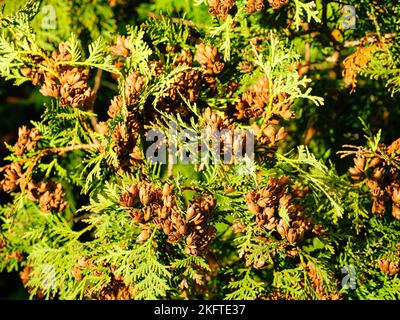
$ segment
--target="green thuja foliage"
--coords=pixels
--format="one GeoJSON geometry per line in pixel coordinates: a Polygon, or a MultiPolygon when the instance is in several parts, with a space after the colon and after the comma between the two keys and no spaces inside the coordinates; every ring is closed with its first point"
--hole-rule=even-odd
{"type": "Polygon", "coordinates": [[[399,273],[400,269],[400,141],[367,122],[375,107],[385,116],[379,98],[393,104],[399,91],[398,70],[398,11],[390,2],[360,1],[353,4],[357,12],[357,29],[342,29],[343,8],[340,2],[288,0],[154,1],[131,4],[126,1],[31,1],[5,1],[0,19],[0,74],[8,86],[23,86],[46,97],[41,116],[19,128],[18,135],[6,145],[7,153],[0,169],[2,202],[0,209],[0,271],[17,271],[31,298],[60,299],[399,299],[400,293],[399,273]],[[348,110],[342,110],[344,102],[351,101],[348,110]]]}

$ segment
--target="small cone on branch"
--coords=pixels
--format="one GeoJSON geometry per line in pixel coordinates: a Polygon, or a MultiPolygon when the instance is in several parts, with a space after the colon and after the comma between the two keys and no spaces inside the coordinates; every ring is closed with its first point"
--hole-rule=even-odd
{"type": "Polygon", "coordinates": [[[231,12],[235,5],[235,1],[233,0],[208,0],[209,6],[209,13],[218,16],[222,18],[220,19],[226,19],[227,15],[231,12]]]}
{"type": "Polygon", "coordinates": [[[155,77],[159,77],[163,74],[164,70],[164,65],[162,61],[158,60],[150,60],[148,64],[151,72],[151,76],[155,77]]]}
{"type": "Polygon", "coordinates": [[[125,91],[126,101],[127,105],[131,105],[137,102],[139,99],[140,94],[145,83],[145,78],[137,73],[132,71],[126,79],[125,84],[125,91]]]}
{"type": "Polygon", "coordinates": [[[127,190],[125,190],[122,194],[119,201],[122,206],[127,207],[133,207],[133,206],[135,202],[135,197],[133,197],[131,193],[127,190]]]}
{"type": "Polygon", "coordinates": [[[110,118],[114,118],[121,113],[122,109],[122,101],[120,96],[115,96],[112,100],[107,113],[109,113],[108,114],[110,118]]]}
{"type": "Polygon", "coordinates": [[[21,165],[18,163],[12,163],[5,171],[3,179],[0,182],[0,186],[4,192],[9,193],[10,193],[17,189],[17,188],[20,184],[21,180],[24,179],[24,173],[23,173],[21,165]]]}
{"type": "Polygon", "coordinates": [[[174,62],[174,66],[192,66],[193,60],[190,51],[184,50],[182,50],[180,54],[177,57],[174,62]]]}
{"type": "Polygon", "coordinates": [[[129,51],[128,47],[127,38],[124,36],[118,36],[116,43],[111,49],[111,53],[114,55],[125,57],[126,57],[129,55],[129,51]]]}
{"type": "Polygon", "coordinates": [[[54,184],[50,182],[46,184],[47,189],[44,193],[40,195],[39,202],[41,210],[45,212],[49,212],[53,210],[57,212],[61,212],[66,208],[67,204],[63,199],[64,198],[64,194],[61,183],[54,184]]]}
{"type": "Polygon", "coordinates": [[[201,79],[199,70],[190,69],[186,69],[188,70],[181,71],[177,76],[174,82],[171,86],[168,91],[168,96],[172,101],[181,100],[181,95],[187,99],[192,102],[196,100],[200,91],[201,79]]]}
{"type": "Polygon", "coordinates": [[[217,49],[214,47],[202,43],[197,45],[196,46],[196,51],[195,58],[199,63],[206,71],[206,73],[212,75],[219,74],[222,70],[225,64],[221,62],[219,58],[217,49]]]}
{"type": "Polygon", "coordinates": [[[289,2],[289,0],[268,0],[270,6],[274,9],[279,9],[283,6],[287,5],[289,2]]]}
{"type": "Polygon", "coordinates": [[[245,7],[247,12],[250,14],[263,10],[265,6],[264,5],[264,0],[247,0],[246,6],[245,7]]]}
{"type": "Polygon", "coordinates": [[[37,143],[40,139],[41,138],[40,134],[38,130],[34,128],[32,129],[27,129],[26,125],[19,128],[18,135],[18,140],[14,147],[14,152],[17,156],[21,156],[27,151],[29,152],[34,150],[36,147],[37,143]]]}
{"type": "Polygon", "coordinates": [[[389,275],[393,276],[398,273],[399,273],[400,269],[400,265],[399,262],[391,261],[385,258],[382,259],[378,261],[378,265],[382,272],[383,272],[389,275]]]}
{"type": "Polygon", "coordinates": [[[141,243],[142,243],[149,239],[151,235],[151,231],[148,229],[144,229],[140,234],[138,237],[138,241],[141,243]]]}

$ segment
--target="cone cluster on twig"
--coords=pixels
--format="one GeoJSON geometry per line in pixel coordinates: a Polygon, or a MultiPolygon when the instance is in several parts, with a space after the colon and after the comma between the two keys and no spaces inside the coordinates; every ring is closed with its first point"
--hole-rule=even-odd
{"type": "Polygon", "coordinates": [[[236,105],[236,116],[239,120],[244,119],[248,119],[256,117],[261,117],[265,114],[265,110],[268,105],[272,104],[269,109],[272,111],[267,120],[272,117],[276,117],[288,120],[293,117],[293,113],[290,109],[292,102],[287,100],[285,94],[281,94],[270,101],[270,93],[272,84],[266,76],[261,76],[256,83],[243,93],[240,101],[236,105]]]}
{"type": "Polygon", "coordinates": [[[365,179],[366,184],[369,188],[372,195],[373,204],[371,209],[372,213],[381,217],[385,211],[387,206],[391,205],[391,212],[393,217],[400,221],[400,163],[398,155],[400,154],[400,138],[388,146],[380,143],[378,153],[374,153],[369,150],[359,149],[354,158],[354,166],[349,169],[351,177],[355,180],[365,179]]]}
{"type": "Polygon", "coordinates": [[[142,165],[142,155],[140,150],[137,144],[138,142],[138,136],[139,124],[136,120],[127,118],[129,120],[125,123],[119,123],[111,133],[111,137],[114,142],[113,150],[116,152],[118,160],[118,170],[122,172],[133,172],[142,165]]]}
{"type": "Polygon", "coordinates": [[[165,183],[162,189],[148,182],[141,182],[128,187],[121,195],[120,200],[120,204],[128,209],[130,214],[134,221],[142,226],[143,230],[138,238],[138,242],[144,242],[151,236],[151,232],[147,223],[151,221],[154,223],[157,229],[162,230],[167,237],[167,242],[172,243],[176,243],[185,239],[186,247],[186,253],[196,255],[203,250],[214,237],[215,231],[214,227],[209,225],[209,221],[212,211],[215,206],[215,200],[210,196],[206,196],[195,200],[186,210],[186,216],[182,215],[179,209],[176,201],[176,197],[173,192],[173,186],[165,183]]]}
{"type": "Polygon", "coordinates": [[[41,86],[40,92],[45,96],[48,96],[61,99],[60,100],[61,105],[73,107],[86,107],[92,98],[92,91],[88,84],[88,80],[89,70],[84,68],[73,67],[62,62],[67,62],[71,60],[71,56],[67,50],[67,45],[64,43],[60,43],[58,52],[54,52],[48,61],[40,57],[33,57],[33,60],[37,61],[34,67],[26,66],[21,69],[21,74],[31,79],[32,83],[41,86]]]}
{"type": "Polygon", "coordinates": [[[382,259],[378,261],[378,265],[381,271],[389,275],[393,276],[399,273],[400,269],[400,262],[398,261],[392,261],[386,258],[382,258],[382,259]]]}
{"type": "Polygon", "coordinates": [[[268,230],[275,230],[285,239],[291,244],[295,244],[303,240],[306,232],[310,230],[310,219],[306,217],[300,205],[295,202],[298,195],[293,189],[290,193],[288,186],[289,179],[286,175],[278,179],[272,177],[268,182],[267,186],[256,191],[249,191],[245,198],[247,202],[248,208],[251,213],[255,214],[258,227],[268,230]]]}
{"type": "Polygon", "coordinates": [[[264,4],[264,0],[247,0],[246,5],[245,7],[247,12],[250,14],[263,10],[265,6],[264,4]]]}
{"type": "Polygon", "coordinates": [[[256,139],[256,151],[259,152],[263,151],[266,148],[273,151],[277,149],[277,143],[282,140],[287,136],[287,132],[286,132],[284,127],[278,127],[279,122],[273,120],[266,123],[262,129],[258,124],[253,124],[252,128],[256,139]]]}
{"type": "Polygon", "coordinates": [[[205,128],[206,138],[209,139],[220,139],[220,156],[225,158],[225,153],[228,152],[231,157],[226,160],[232,163],[235,161],[235,155],[238,154],[243,155],[246,147],[246,133],[243,129],[236,128],[235,124],[230,119],[225,116],[225,114],[219,115],[215,112],[208,106],[204,111],[200,119],[200,124],[205,128]]]}
{"type": "Polygon", "coordinates": [[[16,162],[15,162],[5,169],[5,170],[3,179],[0,182],[0,186],[3,191],[7,193],[10,193],[17,189],[20,184],[20,183],[24,178],[24,173],[20,164],[16,162]]]}
{"type": "MultiPolygon", "coordinates": [[[[143,224],[152,220],[158,229],[162,230],[168,237],[168,242],[173,243],[179,242],[186,233],[186,223],[177,206],[175,197],[173,191],[172,185],[165,184],[162,190],[151,183],[144,182],[132,185],[122,193],[120,200],[120,204],[131,209],[129,212],[135,222],[143,224]]],[[[150,236],[150,231],[145,226],[143,231],[140,235],[138,240],[142,242],[146,241],[150,236]]]]}
{"type": "Polygon", "coordinates": [[[289,2],[289,0],[268,0],[269,4],[271,7],[271,8],[275,9],[279,9],[284,6],[288,4],[289,2]]]}
{"type": "Polygon", "coordinates": [[[51,181],[44,181],[37,183],[30,181],[27,186],[27,196],[31,201],[38,202],[42,211],[49,212],[53,210],[58,212],[62,212],[67,206],[67,202],[63,200],[64,196],[62,185],[59,183],[55,183],[51,181]]]}
{"type": "Polygon", "coordinates": [[[324,287],[325,287],[321,276],[317,270],[314,264],[310,262],[308,262],[306,266],[307,274],[309,278],[311,281],[311,285],[313,289],[321,300],[338,300],[341,298],[339,294],[338,293],[328,294],[324,287]]]}
{"type": "Polygon", "coordinates": [[[214,226],[210,225],[210,218],[213,210],[216,204],[215,199],[211,195],[200,198],[195,199],[193,203],[187,208],[186,214],[186,218],[188,229],[188,235],[186,238],[186,246],[185,250],[187,254],[194,255],[198,255],[201,251],[205,249],[209,243],[215,236],[216,230],[214,226]]]}
{"type": "Polygon", "coordinates": [[[99,292],[96,294],[96,298],[100,299],[101,300],[132,300],[135,296],[135,294],[132,288],[124,283],[124,281],[115,279],[115,277],[112,277],[110,282],[105,286],[101,288],[99,292]]]}
{"type": "Polygon", "coordinates": [[[233,0],[208,0],[209,6],[209,10],[208,10],[210,14],[218,16],[222,19],[226,19],[227,15],[232,13],[233,10],[235,6],[235,1],[233,0]]]}
{"type": "Polygon", "coordinates": [[[120,34],[117,38],[116,44],[111,48],[111,53],[116,56],[127,57],[128,57],[130,51],[128,47],[127,38],[124,36],[120,36],[120,34]]]}
{"type": "Polygon", "coordinates": [[[175,60],[174,67],[184,66],[188,68],[183,70],[177,74],[175,79],[173,83],[170,87],[167,94],[169,99],[173,101],[182,101],[181,96],[182,96],[192,102],[196,100],[200,91],[201,81],[201,76],[200,71],[191,68],[193,65],[193,60],[192,56],[190,52],[186,50],[182,50],[175,60]]]}
{"type": "Polygon", "coordinates": [[[217,49],[214,47],[202,43],[195,46],[196,47],[195,60],[199,62],[200,66],[205,70],[203,74],[203,79],[204,81],[213,92],[216,86],[216,80],[215,76],[221,73],[224,67],[224,63],[220,59],[217,49]]]}
{"type": "Polygon", "coordinates": [[[39,132],[36,128],[29,129],[28,130],[26,126],[23,126],[19,128],[18,135],[18,140],[14,147],[14,153],[18,156],[22,156],[25,152],[29,152],[34,150],[36,147],[37,143],[40,139],[41,137],[39,132]]]}

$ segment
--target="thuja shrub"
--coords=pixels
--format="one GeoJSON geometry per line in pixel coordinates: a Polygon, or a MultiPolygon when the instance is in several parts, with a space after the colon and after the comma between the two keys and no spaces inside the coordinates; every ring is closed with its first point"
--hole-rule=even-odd
{"type": "Polygon", "coordinates": [[[15,129],[19,137],[7,146],[9,151],[0,170],[0,191],[2,195],[0,246],[0,270],[18,273],[31,298],[68,299],[400,299],[400,143],[392,129],[380,131],[368,122],[370,103],[381,97],[395,100],[400,87],[398,48],[399,9],[388,1],[350,1],[358,12],[356,28],[339,3],[261,0],[155,1],[132,5],[125,1],[32,1],[6,1],[1,18],[0,53],[0,75],[11,85],[27,86],[45,97],[42,118],[15,129]],[[333,147],[336,119],[355,124],[347,144],[333,147]],[[332,110],[323,103],[332,101],[332,82],[342,100],[358,99],[348,113],[332,110]],[[363,128],[365,140],[353,138],[363,128]],[[329,113],[323,124],[321,114],[329,113]]]}

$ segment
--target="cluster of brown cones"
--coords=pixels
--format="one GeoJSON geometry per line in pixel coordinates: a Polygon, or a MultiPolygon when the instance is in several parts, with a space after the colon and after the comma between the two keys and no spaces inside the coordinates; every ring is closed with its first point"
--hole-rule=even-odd
{"type": "MultiPolygon", "coordinates": [[[[236,9],[235,0],[208,0],[209,8],[209,13],[213,15],[217,16],[224,20],[225,20],[228,14],[234,16],[236,13],[235,7],[236,9]]],[[[262,11],[265,7],[265,0],[247,0],[245,7],[246,11],[251,14],[262,11]]],[[[289,3],[289,0],[268,0],[270,7],[274,9],[279,9],[289,3]]]]}
{"type": "Polygon", "coordinates": [[[238,154],[243,155],[246,147],[246,132],[242,129],[236,128],[235,124],[224,114],[219,115],[210,108],[208,106],[204,111],[200,119],[200,123],[205,130],[206,139],[215,139],[220,139],[220,152],[219,156],[224,159],[228,163],[233,163],[235,160],[235,155],[238,154]]]}
{"type": "MultiPolygon", "coordinates": [[[[35,128],[29,129],[25,126],[19,127],[18,136],[18,140],[14,146],[14,154],[20,157],[24,155],[24,153],[33,151],[36,147],[38,142],[41,138],[39,131],[35,128]]],[[[25,180],[23,169],[20,163],[15,162],[4,168],[4,176],[0,183],[0,188],[5,192],[10,193],[17,189],[21,182],[25,180]]]]}
{"type": "Polygon", "coordinates": [[[220,59],[218,52],[216,48],[209,45],[202,44],[196,45],[195,60],[199,62],[200,66],[205,70],[203,74],[203,78],[205,83],[207,84],[211,91],[214,91],[216,86],[216,80],[215,76],[221,73],[224,66],[224,64],[220,59]]]}
{"type": "Polygon", "coordinates": [[[216,203],[211,195],[201,198],[195,199],[193,203],[188,207],[186,213],[186,217],[188,228],[188,235],[186,238],[186,254],[196,255],[207,247],[208,243],[215,237],[216,230],[209,222],[211,215],[216,203]]]}
{"type": "Polygon", "coordinates": [[[44,181],[37,183],[30,181],[27,186],[27,196],[30,200],[35,202],[39,202],[40,207],[43,212],[49,212],[53,210],[58,212],[62,212],[67,207],[67,203],[64,199],[64,194],[62,186],[60,183],[54,183],[50,181],[44,181]]]}
{"type": "Polygon", "coordinates": [[[272,177],[268,182],[267,186],[256,191],[249,191],[245,198],[247,202],[248,208],[251,213],[255,214],[258,227],[268,230],[275,230],[292,245],[302,241],[307,231],[309,231],[311,223],[309,218],[305,216],[301,206],[295,201],[299,196],[296,190],[290,191],[288,185],[289,179],[286,175],[278,179],[272,177]]]}
{"type": "Polygon", "coordinates": [[[307,274],[309,278],[311,281],[311,286],[318,296],[319,299],[324,300],[339,300],[341,296],[337,293],[336,293],[329,295],[324,288],[325,286],[322,279],[321,275],[317,272],[315,265],[309,262],[308,262],[306,266],[307,274]]]}
{"type": "Polygon", "coordinates": [[[378,261],[378,265],[381,271],[389,275],[393,276],[399,273],[400,269],[400,262],[398,261],[392,261],[386,258],[382,258],[382,259],[378,261]]]}
{"type": "Polygon", "coordinates": [[[20,183],[24,178],[24,173],[22,167],[19,163],[15,162],[5,169],[3,178],[0,182],[0,186],[3,191],[7,193],[10,193],[17,189],[20,184],[20,183]]]}
{"type": "Polygon", "coordinates": [[[185,237],[186,247],[186,253],[196,255],[206,248],[207,244],[211,241],[214,235],[214,228],[209,226],[209,219],[212,211],[215,205],[215,201],[210,195],[203,198],[197,199],[187,208],[186,216],[183,215],[178,208],[172,185],[165,184],[162,189],[154,185],[147,182],[142,182],[130,186],[123,192],[120,198],[120,204],[128,209],[131,216],[136,223],[140,224],[143,229],[138,238],[138,242],[143,242],[149,239],[151,232],[148,222],[152,221],[157,228],[163,231],[166,236],[169,243],[176,243],[182,241],[185,237]]]}
{"type": "Polygon", "coordinates": [[[66,62],[71,60],[71,57],[67,50],[67,46],[64,42],[59,45],[59,51],[54,53],[47,61],[40,57],[33,57],[33,60],[37,62],[34,67],[26,66],[21,69],[22,75],[31,79],[32,83],[41,86],[40,92],[45,96],[59,98],[61,105],[73,107],[84,107],[92,100],[92,91],[88,84],[88,69],[82,68],[72,67],[67,64],[62,64],[62,62],[66,62]]]}
{"type": "Polygon", "coordinates": [[[368,150],[359,150],[354,159],[354,166],[349,169],[350,174],[353,179],[356,180],[366,179],[366,184],[369,188],[372,195],[373,204],[371,209],[372,213],[381,217],[385,211],[387,206],[391,205],[391,210],[392,216],[398,220],[400,220],[400,171],[394,162],[400,163],[398,155],[400,155],[400,138],[388,146],[381,144],[379,147],[382,153],[381,155],[375,154],[368,150]]]}
{"type": "Polygon", "coordinates": [[[200,92],[201,82],[201,74],[199,70],[193,69],[193,60],[192,56],[190,52],[186,50],[182,50],[180,54],[177,57],[174,63],[174,68],[182,66],[188,68],[179,72],[176,77],[173,83],[170,87],[168,91],[168,100],[175,101],[180,101],[182,96],[192,102],[196,100],[200,92]]]}
{"type": "Polygon", "coordinates": [[[268,0],[269,4],[271,7],[271,8],[275,9],[279,9],[284,6],[286,6],[289,2],[289,0],[268,0]]]}
{"type": "Polygon", "coordinates": [[[235,6],[235,0],[208,0],[209,8],[209,13],[216,16],[220,17],[222,19],[226,19],[226,18],[228,14],[232,14],[235,6]]]}
{"type": "Polygon", "coordinates": [[[268,108],[274,111],[267,120],[272,116],[288,120],[293,117],[293,112],[290,110],[291,102],[286,100],[286,94],[281,94],[270,101],[270,93],[272,84],[266,76],[261,76],[256,83],[247,89],[243,94],[240,101],[236,106],[236,116],[239,120],[244,119],[248,119],[263,116],[268,105],[273,104],[268,108]]]}
{"type": "Polygon", "coordinates": [[[37,143],[40,139],[41,137],[39,132],[36,128],[29,129],[28,130],[26,126],[23,126],[19,128],[18,135],[18,140],[14,147],[14,153],[18,156],[22,156],[25,152],[29,152],[33,151],[36,147],[37,143]]]}
{"type": "MultiPolygon", "coordinates": [[[[129,111],[129,106],[133,105],[138,101],[145,82],[145,77],[142,76],[135,72],[131,72],[126,78],[124,83],[125,99],[125,103],[129,111]]],[[[108,111],[108,115],[113,118],[121,113],[122,109],[123,102],[121,96],[115,96],[112,101],[108,111]]]]}
{"type": "Polygon", "coordinates": [[[0,182],[0,186],[3,191],[7,193],[10,193],[14,191],[19,187],[23,188],[22,185],[26,186],[27,196],[31,201],[38,202],[42,211],[47,212],[53,211],[62,212],[68,204],[64,199],[64,194],[62,186],[60,183],[54,183],[50,181],[44,181],[36,183],[31,180],[27,182],[23,169],[20,164],[15,162],[10,165],[5,171],[3,179],[0,182]]]}
{"type": "Polygon", "coordinates": [[[250,14],[261,11],[265,8],[264,1],[265,0],[247,0],[245,7],[247,12],[250,14]]]}
{"type": "MultiPolygon", "coordinates": [[[[140,121],[138,121],[136,109],[132,107],[138,100],[145,81],[145,78],[133,71],[126,79],[124,84],[125,92],[125,101],[127,108],[127,112],[126,121],[122,121],[116,125],[111,134],[112,140],[115,142],[113,148],[117,155],[119,164],[119,170],[124,171],[131,171],[135,168],[140,166],[142,161],[142,155],[138,146],[138,139],[140,126],[140,121]]],[[[108,114],[112,120],[113,119],[122,113],[123,101],[121,96],[115,96],[111,102],[108,110],[108,114]]],[[[107,134],[109,134],[107,125],[105,125],[105,130],[107,134]]]]}

